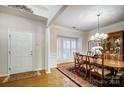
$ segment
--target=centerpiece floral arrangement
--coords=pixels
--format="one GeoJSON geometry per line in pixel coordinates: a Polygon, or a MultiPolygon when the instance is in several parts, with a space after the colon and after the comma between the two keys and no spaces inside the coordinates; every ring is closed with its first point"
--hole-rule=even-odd
{"type": "Polygon", "coordinates": [[[103,49],[103,47],[99,46],[94,46],[96,47],[92,47],[91,51],[94,56],[98,58],[101,57],[103,49]]]}

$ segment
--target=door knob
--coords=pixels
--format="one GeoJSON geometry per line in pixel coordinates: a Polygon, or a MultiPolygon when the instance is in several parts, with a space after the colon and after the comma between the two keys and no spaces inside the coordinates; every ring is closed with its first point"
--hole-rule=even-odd
{"type": "Polygon", "coordinates": [[[32,55],[32,51],[29,52],[31,52],[30,55],[32,55]]]}

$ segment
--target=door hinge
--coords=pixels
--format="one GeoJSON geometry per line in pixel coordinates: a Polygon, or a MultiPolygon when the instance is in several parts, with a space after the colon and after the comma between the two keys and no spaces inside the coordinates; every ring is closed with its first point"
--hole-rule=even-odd
{"type": "Polygon", "coordinates": [[[9,38],[11,38],[11,34],[9,34],[9,38]]]}
{"type": "Polygon", "coordinates": [[[32,57],[32,51],[29,52],[31,52],[30,54],[32,57]]]}
{"type": "Polygon", "coordinates": [[[9,67],[9,71],[11,71],[11,67],[9,67]]]}
{"type": "Polygon", "coordinates": [[[11,55],[11,51],[9,51],[10,56],[11,55]]]}

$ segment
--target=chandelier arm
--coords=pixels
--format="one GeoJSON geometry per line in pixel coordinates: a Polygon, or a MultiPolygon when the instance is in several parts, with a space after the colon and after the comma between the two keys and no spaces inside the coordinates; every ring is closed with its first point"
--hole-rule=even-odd
{"type": "Polygon", "coordinates": [[[96,34],[91,36],[90,40],[96,41],[100,41],[106,39],[107,39],[108,35],[103,33],[100,34],[99,32],[100,30],[100,14],[101,13],[97,14],[98,21],[98,25],[97,32],[96,34]]]}
{"type": "Polygon", "coordinates": [[[97,33],[99,33],[99,20],[100,14],[96,15],[98,16],[98,28],[97,33]]]}

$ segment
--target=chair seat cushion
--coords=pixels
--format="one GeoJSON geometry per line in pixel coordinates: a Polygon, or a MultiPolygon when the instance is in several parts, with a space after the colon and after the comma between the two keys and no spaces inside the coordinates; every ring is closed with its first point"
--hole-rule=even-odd
{"type": "Polygon", "coordinates": [[[118,73],[117,71],[117,76],[121,76],[124,75],[124,71],[119,71],[118,73]]]}
{"type": "MultiPolygon", "coordinates": [[[[102,75],[102,68],[95,68],[97,69],[92,69],[91,72],[94,73],[94,72],[99,74],[102,75]]],[[[104,76],[108,75],[109,73],[110,75],[110,70],[104,69],[104,76]]]]}
{"type": "Polygon", "coordinates": [[[89,70],[90,69],[89,65],[87,65],[87,69],[86,66],[86,64],[82,64],[84,65],[79,66],[85,68],[85,69],[89,70]]]}

